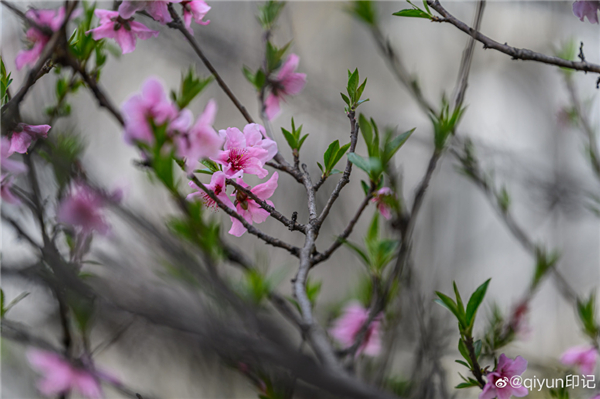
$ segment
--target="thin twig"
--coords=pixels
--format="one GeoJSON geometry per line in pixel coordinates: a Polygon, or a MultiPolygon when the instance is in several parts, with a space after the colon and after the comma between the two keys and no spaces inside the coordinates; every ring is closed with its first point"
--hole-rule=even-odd
{"type": "Polygon", "coordinates": [[[272,206],[265,201],[259,198],[250,190],[242,186],[233,180],[231,179],[227,179],[226,182],[237,190],[242,192],[258,204],[262,208],[268,212],[269,212],[270,216],[279,221],[291,230],[297,230],[306,233],[306,225],[299,223],[294,223],[283,215],[272,206]]]}
{"type": "Polygon", "coordinates": [[[470,35],[474,36],[476,40],[482,43],[486,49],[488,48],[496,50],[510,56],[516,60],[533,61],[575,70],[587,72],[600,73],[600,65],[589,63],[586,61],[573,61],[567,60],[554,56],[550,56],[535,52],[528,49],[522,49],[510,46],[507,44],[502,44],[474,30],[466,24],[456,18],[443,7],[438,0],[427,0],[427,4],[439,13],[443,18],[438,18],[433,21],[450,23],[460,30],[470,35]]]}

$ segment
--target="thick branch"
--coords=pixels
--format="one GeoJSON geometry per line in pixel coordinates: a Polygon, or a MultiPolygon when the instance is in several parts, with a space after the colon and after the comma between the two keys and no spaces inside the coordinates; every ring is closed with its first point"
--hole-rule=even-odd
{"type": "Polygon", "coordinates": [[[573,61],[562,59],[558,57],[541,54],[528,49],[522,49],[510,46],[507,44],[502,44],[474,30],[466,24],[456,18],[443,7],[438,0],[427,0],[427,4],[438,12],[444,18],[435,20],[438,22],[446,22],[451,24],[460,30],[470,35],[473,35],[475,39],[483,44],[485,48],[490,48],[496,50],[512,57],[512,59],[518,59],[526,61],[533,61],[575,70],[596,73],[600,73],[600,65],[589,63],[585,61],[573,61]]]}

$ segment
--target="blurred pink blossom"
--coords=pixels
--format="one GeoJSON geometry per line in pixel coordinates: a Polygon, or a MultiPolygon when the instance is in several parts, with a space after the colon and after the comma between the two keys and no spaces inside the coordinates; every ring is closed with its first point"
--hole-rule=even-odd
{"type": "MultiPolygon", "coordinates": [[[[345,347],[351,347],[356,341],[357,337],[363,326],[369,320],[369,311],[357,302],[352,302],[346,306],[341,315],[334,323],[333,327],[329,331],[332,337],[345,347]]],[[[380,325],[382,316],[380,313],[371,323],[368,327],[365,336],[356,353],[357,356],[363,353],[369,356],[377,356],[381,351],[380,325]]]]}
{"type": "Polygon", "coordinates": [[[55,353],[38,350],[30,350],[27,354],[28,360],[32,367],[42,375],[42,379],[38,382],[38,388],[42,394],[49,397],[58,395],[67,394],[73,390],[77,391],[86,398],[91,399],[98,399],[103,397],[102,391],[98,380],[94,375],[86,370],[75,367],[59,355],[55,353]]]}
{"type": "MultiPolygon", "coordinates": [[[[39,58],[50,37],[41,32],[34,27],[30,27],[26,33],[27,40],[32,43],[32,47],[27,50],[22,50],[16,55],[15,63],[18,71],[26,65],[35,63],[39,58]]],[[[41,10],[31,9],[26,12],[26,17],[40,25],[38,26],[46,27],[54,31],[58,30],[64,21],[65,15],[65,8],[61,7],[57,9],[43,9],[41,10]]]]}
{"type": "Polygon", "coordinates": [[[0,177],[0,196],[4,202],[15,205],[20,205],[21,201],[18,197],[13,194],[11,190],[14,180],[14,176],[7,174],[2,174],[0,177]]]}
{"type": "Polygon", "coordinates": [[[166,122],[174,120],[178,116],[178,112],[175,106],[168,98],[160,81],[155,78],[148,78],[143,85],[141,93],[132,96],[122,104],[121,108],[125,122],[125,141],[131,145],[138,141],[151,145],[154,141],[154,135],[152,126],[150,120],[156,125],[161,125],[166,122]]]}
{"type": "Polygon", "coordinates": [[[103,210],[106,200],[91,188],[82,183],[76,183],[69,194],[60,202],[57,213],[57,220],[61,223],[74,227],[85,236],[95,231],[104,235],[108,233],[110,228],[104,217],[103,210]]]}
{"type": "Polygon", "coordinates": [[[570,366],[577,366],[582,374],[588,375],[593,374],[596,365],[598,354],[598,350],[592,346],[577,346],[569,349],[563,353],[560,359],[561,363],[570,366]]]}
{"type": "Polygon", "coordinates": [[[31,143],[34,139],[47,138],[48,133],[51,128],[49,125],[28,125],[23,123],[19,123],[12,132],[9,153],[17,152],[22,154],[26,153],[31,143]]]}
{"type": "Polygon", "coordinates": [[[14,152],[10,152],[11,142],[6,136],[2,136],[0,143],[0,167],[3,173],[8,172],[14,174],[19,174],[24,173],[28,170],[27,166],[23,163],[9,158],[14,152]]]}
{"type": "Polygon", "coordinates": [[[527,362],[522,356],[517,356],[514,360],[504,355],[506,354],[501,354],[496,368],[493,372],[489,372],[486,376],[487,382],[479,396],[479,399],[508,399],[512,396],[519,397],[525,397],[528,393],[528,389],[522,386],[518,387],[513,387],[510,382],[511,378],[515,376],[520,376],[527,369],[527,362]],[[496,382],[500,380],[502,382],[496,382]]]}
{"type": "Polygon", "coordinates": [[[268,176],[268,171],[263,167],[265,163],[273,158],[277,152],[277,144],[272,140],[265,137],[264,127],[253,123],[245,126],[243,132],[234,127],[219,131],[220,136],[225,139],[224,151],[222,151],[215,157],[210,159],[224,166],[224,172],[228,178],[242,177],[243,173],[254,174],[261,178],[268,176]]]}
{"type": "Polygon", "coordinates": [[[270,80],[271,86],[271,91],[265,102],[266,114],[269,120],[273,119],[280,113],[280,102],[284,100],[285,96],[295,95],[301,92],[306,83],[306,74],[295,72],[299,63],[299,57],[295,54],[291,54],[285,62],[274,79],[270,80]]]}
{"type": "Polygon", "coordinates": [[[121,48],[123,54],[129,53],[135,50],[136,42],[137,37],[143,40],[158,36],[159,32],[151,29],[140,23],[132,20],[121,18],[118,12],[108,10],[96,9],[95,14],[100,20],[100,24],[97,28],[87,31],[86,34],[92,33],[93,40],[98,40],[106,38],[114,39],[121,48]]]}
{"type": "Polygon", "coordinates": [[[392,216],[391,212],[391,208],[388,202],[390,198],[394,196],[394,192],[389,187],[383,187],[375,193],[373,199],[370,201],[376,203],[377,208],[381,215],[388,220],[390,220],[392,216]]]}
{"type": "MultiPolygon", "coordinates": [[[[237,190],[235,206],[238,213],[250,224],[263,222],[268,218],[269,213],[253,200],[248,197],[245,193],[237,190]]],[[[266,183],[259,184],[250,190],[257,197],[271,206],[275,206],[272,201],[268,200],[274,193],[278,185],[278,173],[274,172],[270,179],[266,183]]],[[[238,219],[231,217],[232,226],[228,233],[240,238],[247,230],[238,219]]],[[[237,183],[246,188],[249,187],[241,178],[237,178],[237,183]]]]}
{"type": "Polygon", "coordinates": [[[223,138],[218,135],[213,126],[217,109],[217,105],[214,100],[210,100],[205,109],[191,129],[188,128],[191,123],[191,113],[188,109],[180,112],[186,116],[177,118],[174,122],[170,124],[169,128],[181,132],[175,138],[176,147],[178,156],[185,159],[187,173],[192,172],[198,161],[204,158],[213,158],[218,156],[224,141],[223,138]]]}
{"type": "Polygon", "coordinates": [[[191,27],[192,18],[197,24],[204,25],[208,25],[210,22],[210,20],[203,21],[203,19],[211,8],[205,1],[201,0],[193,0],[191,1],[182,1],[181,4],[183,8],[183,20],[184,24],[189,32],[193,35],[193,30],[191,27]]]}
{"type": "Polygon", "coordinates": [[[154,19],[162,24],[172,22],[172,18],[167,8],[168,3],[179,3],[183,0],[155,1],[130,1],[124,0],[119,7],[118,13],[122,18],[127,19],[131,18],[137,11],[145,11],[154,19]]]}
{"type": "Polygon", "coordinates": [[[584,17],[587,17],[589,22],[593,24],[598,24],[599,22],[597,13],[600,8],[600,1],[596,0],[578,0],[573,3],[573,11],[574,15],[578,17],[584,23],[584,17]]]}
{"type": "MultiPolygon", "coordinates": [[[[222,172],[216,172],[212,175],[210,184],[207,184],[206,187],[214,192],[215,196],[221,200],[225,205],[234,210],[234,206],[229,196],[226,192],[226,175],[222,172]]],[[[186,198],[189,200],[200,199],[208,207],[215,209],[217,208],[216,202],[205,192],[193,182],[191,181],[187,184],[196,191],[190,194],[186,198]]]]}

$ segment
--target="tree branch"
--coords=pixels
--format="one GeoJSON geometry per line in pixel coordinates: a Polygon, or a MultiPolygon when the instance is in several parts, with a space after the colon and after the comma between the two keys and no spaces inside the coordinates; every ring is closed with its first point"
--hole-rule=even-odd
{"type": "Polygon", "coordinates": [[[443,7],[438,0],[427,0],[427,4],[441,15],[444,19],[438,19],[433,21],[450,23],[460,30],[474,37],[478,41],[482,43],[486,49],[490,48],[510,56],[516,60],[533,61],[575,70],[587,72],[600,73],[600,65],[589,63],[585,61],[571,61],[552,56],[541,54],[528,49],[522,49],[510,46],[507,44],[502,44],[478,32],[456,18],[443,7]]]}

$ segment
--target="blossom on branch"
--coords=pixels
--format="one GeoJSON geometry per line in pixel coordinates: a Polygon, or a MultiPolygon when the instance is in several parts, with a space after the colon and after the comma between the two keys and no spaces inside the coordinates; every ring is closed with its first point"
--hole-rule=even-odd
{"type": "Polygon", "coordinates": [[[192,116],[190,110],[183,110],[178,118],[169,125],[169,129],[179,132],[174,138],[176,146],[176,152],[179,157],[185,158],[186,170],[188,173],[192,171],[199,160],[206,158],[217,157],[225,140],[217,134],[213,126],[217,110],[217,105],[214,100],[210,100],[205,109],[191,129],[189,127],[192,121],[192,116]]]}
{"type": "Polygon", "coordinates": [[[585,375],[593,374],[596,364],[598,356],[598,350],[592,346],[577,346],[569,349],[563,353],[560,359],[561,363],[570,366],[577,366],[581,373],[585,375]]]}
{"type": "MultiPolygon", "coordinates": [[[[236,196],[235,207],[238,213],[250,224],[264,222],[270,214],[252,199],[243,191],[238,190],[235,192],[236,196]]],[[[268,200],[274,193],[278,185],[278,173],[274,172],[270,179],[266,183],[259,184],[250,190],[255,196],[264,201],[270,206],[274,206],[273,202],[268,200]]],[[[240,238],[247,230],[238,219],[231,216],[232,226],[228,233],[240,238]]],[[[245,188],[249,187],[241,178],[237,178],[236,182],[240,185],[245,188]]]]}
{"type": "Polygon", "coordinates": [[[513,377],[522,375],[527,367],[527,362],[523,357],[518,356],[514,359],[508,358],[505,354],[501,354],[498,361],[495,371],[487,373],[487,382],[479,396],[479,399],[508,399],[512,396],[519,397],[525,397],[528,393],[528,389],[522,386],[514,387],[510,382],[513,377]]]}
{"type": "MultiPolygon", "coordinates": [[[[22,50],[16,55],[15,63],[18,71],[26,65],[35,63],[39,58],[45,46],[51,38],[33,26],[26,31],[26,38],[33,45],[27,50],[22,50]]],[[[41,10],[31,9],[26,12],[26,17],[41,27],[46,27],[54,32],[58,30],[64,22],[65,14],[65,8],[61,7],[57,9],[43,9],[41,10]]]]}
{"type": "MultiPolygon", "coordinates": [[[[335,321],[333,326],[329,332],[333,338],[345,347],[348,348],[354,345],[363,327],[369,318],[369,310],[364,308],[359,302],[353,302],[345,307],[341,316],[335,321]]],[[[363,339],[356,352],[357,356],[363,353],[369,356],[377,356],[381,351],[380,325],[381,321],[381,313],[371,322],[367,328],[363,339]]]]}
{"type": "Polygon", "coordinates": [[[75,367],[70,363],[59,355],[55,353],[38,350],[30,350],[27,354],[28,361],[34,369],[40,373],[43,377],[38,384],[38,388],[42,394],[49,397],[59,395],[65,395],[69,393],[73,390],[77,391],[86,398],[91,399],[98,399],[103,397],[102,391],[98,379],[91,373],[84,369],[75,367]]]}
{"type": "Polygon", "coordinates": [[[1,171],[0,178],[0,197],[7,203],[17,205],[21,203],[20,199],[12,193],[11,189],[14,181],[14,176],[27,172],[28,168],[24,163],[14,160],[8,158],[15,152],[10,152],[11,143],[7,136],[2,136],[0,144],[0,167],[1,171]]]}
{"type": "Polygon", "coordinates": [[[573,11],[574,15],[578,17],[584,23],[584,17],[587,17],[589,22],[593,24],[598,24],[599,22],[597,13],[600,8],[600,1],[596,0],[578,0],[573,3],[573,11]]]}
{"type": "Polygon", "coordinates": [[[223,165],[223,170],[228,178],[242,177],[244,173],[257,175],[260,179],[268,176],[268,171],[263,167],[265,163],[272,159],[277,152],[277,145],[273,140],[266,138],[266,134],[263,127],[257,124],[252,123],[245,126],[243,132],[236,128],[232,127],[219,131],[220,136],[225,139],[224,150],[220,152],[217,156],[211,159],[219,164],[223,165]]]}
{"type": "Polygon", "coordinates": [[[144,40],[158,36],[159,32],[151,29],[142,24],[131,19],[125,19],[119,15],[116,11],[97,9],[94,14],[100,19],[100,24],[97,28],[87,31],[86,34],[92,33],[93,40],[98,40],[106,38],[114,39],[121,48],[123,54],[129,53],[135,50],[136,42],[137,38],[144,40]]]}
{"type": "Polygon", "coordinates": [[[395,197],[394,193],[391,189],[387,187],[383,187],[375,193],[374,198],[370,201],[376,203],[377,208],[381,215],[388,220],[390,220],[392,216],[390,202],[395,197]]]}
{"type": "Polygon", "coordinates": [[[182,1],[181,3],[183,10],[183,21],[185,26],[189,32],[193,35],[193,30],[191,27],[192,18],[197,24],[203,25],[207,25],[211,22],[208,20],[204,21],[203,19],[211,8],[205,1],[201,0],[193,0],[191,1],[182,1]]]}
{"type": "Polygon", "coordinates": [[[142,92],[132,96],[124,102],[121,108],[125,122],[125,141],[130,144],[141,142],[151,145],[154,141],[153,125],[158,126],[175,119],[179,114],[175,106],[168,98],[161,83],[156,78],[151,78],[146,80],[142,87],[142,92]]]}
{"type": "MultiPolygon", "coordinates": [[[[226,175],[222,172],[216,172],[212,175],[210,184],[205,185],[207,188],[214,192],[215,196],[222,202],[231,209],[235,208],[229,196],[226,192],[226,175]]],[[[191,181],[187,184],[196,191],[186,196],[187,200],[192,200],[199,199],[209,208],[217,209],[218,207],[217,203],[205,192],[193,182],[191,181]]]]}
{"type": "Polygon", "coordinates": [[[167,6],[170,3],[179,3],[183,0],[155,1],[128,1],[126,0],[121,3],[118,10],[118,14],[124,19],[130,19],[137,11],[145,11],[154,19],[162,24],[166,24],[173,21],[167,6]]]}
{"type": "Polygon", "coordinates": [[[15,128],[12,133],[9,152],[11,154],[15,152],[23,154],[26,153],[31,143],[35,139],[46,138],[51,127],[50,125],[28,125],[20,122],[15,128]]]}
{"type": "Polygon", "coordinates": [[[271,91],[265,102],[265,111],[268,119],[271,120],[275,118],[280,112],[280,102],[284,100],[285,96],[295,95],[301,92],[306,83],[306,74],[295,72],[299,63],[299,57],[295,54],[291,54],[281,68],[275,78],[270,78],[269,81],[271,91]]]}

